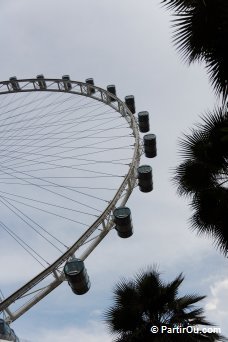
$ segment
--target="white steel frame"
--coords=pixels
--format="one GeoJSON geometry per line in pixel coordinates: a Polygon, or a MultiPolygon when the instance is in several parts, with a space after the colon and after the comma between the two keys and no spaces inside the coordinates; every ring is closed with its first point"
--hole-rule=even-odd
{"type": "Polygon", "coordinates": [[[0,312],[3,311],[7,314],[6,321],[13,322],[37,303],[57,287],[65,280],[63,272],[60,268],[84,243],[88,241],[88,246],[79,259],[85,260],[93,250],[102,240],[114,226],[113,217],[112,213],[117,204],[121,206],[125,205],[136,184],[137,178],[137,170],[142,152],[140,141],[137,121],[125,103],[117,97],[105,90],[90,84],[71,80],[55,79],[46,78],[41,80],[34,79],[25,79],[4,81],[0,82],[0,95],[4,94],[20,92],[37,92],[35,91],[63,92],[85,96],[102,102],[110,106],[124,117],[132,130],[135,140],[133,157],[129,167],[129,170],[117,192],[107,207],[101,215],[71,247],[59,258],[52,264],[8,297],[0,302],[0,312]],[[10,310],[9,306],[27,295],[31,298],[14,312],[10,310]],[[51,274],[55,278],[44,288],[32,292],[32,289],[51,274]],[[100,231],[99,235],[89,243],[89,238],[96,230],[100,231]],[[72,88],[68,90],[67,83],[71,84],[72,88]],[[45,82],[46,86],[44,90],[41,82],[45,82]],[[112,97],[116,101],[111,101],[112,97]]]}

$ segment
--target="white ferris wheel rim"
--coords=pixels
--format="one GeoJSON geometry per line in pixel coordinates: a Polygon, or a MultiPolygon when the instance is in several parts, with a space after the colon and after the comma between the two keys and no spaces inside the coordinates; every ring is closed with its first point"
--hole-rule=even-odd
{"type": "Polygon", "coordinates": [[[0,303],[0,312],[4,311],[8,314],[7,321],[12,322],[20,316],[63,282],[64,278],[63,273],[59,277],[58,272],[59,267],[71,257],[76,251],[91,235],[102,223],[104,228],[97,240],[80,258],[84,261],[98,243],[104,238],[114,225],[111,215],[121,197],[121,205],[125,205],[136,184],[137,170],[140,160],[141,152],[140,140],[138,126],[136,119],[125,103],[116,96],[101,88],[87,83],[72,80],[66,81],[71,83],[72,87],[70,90],[65,87],[66,82],[62,79],[44,78],[41,80],[47,84],[46,89],[41,89],[37,78],[30,79],[15,79],[18,86],[17,90],[13,85],[11,80],[3,81],[0,82],[0,96],[3,94],[32,92],[60,92],[79,95],[89,97],[94,100],[100,101],[112,108],[124,118],[127,122],[134,138],[134,150],[132,159],[129,165],[129,169],[123,181],[110,202],[103,212],[80,237],[70,246],[68,250],[43,271],[36,276],[0,303]],[[24,296],[41,281],[49,276],[51,273],[57,278],[49,284],[49,288],[37,294],[24,306],[13,314],[8,307],[13,303],[24,296]],[[114,104],[111,100],[112,97],[115,101],[114,104]]]}

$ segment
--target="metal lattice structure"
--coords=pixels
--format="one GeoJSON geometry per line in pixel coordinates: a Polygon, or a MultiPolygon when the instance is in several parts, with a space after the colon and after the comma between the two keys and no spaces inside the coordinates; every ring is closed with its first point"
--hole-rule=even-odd
{"type": "Polygon", "coordinates": [[[113,211],[117,205],[125,205],[137,182],[137,170],[142,152],[140,141],[137,121],[127,105],[116,96],[103,89],[90,84],[71,80],[55,79],[43,78],[41,81],[36,78],[30,79],[11,79],[7,81],[0,82],[0,100],[2,94],[34,92],[49,92],[74,94],[90,98],[96,101],[102,102],[113,109],[123,117],[128,124],[134,138],[134,150],[133,155],[128,172],[119,188],[103,212],[81,236],[71,245],[69,249],[43,271],[36,276],[8,297],[0,302],[0,311],[4,311],[7,314],[6,321],[12,322],[18,318],[57,287],[64,281],[64,276],[62,268],[64,263],[84,244],[87,243],[86,248],[80,257],[84,261],[93,250],[102,240],[114,226],[113,217],[113,211]],[[28,300],[14,312],[9,308],[12,304],[27,296],[28,300]],[[48,283],[45,287],[37,288],[45,279],[49,279],[48,283]],[[97,230],[98,236],[90,242],[90,237],[97,230]]]}

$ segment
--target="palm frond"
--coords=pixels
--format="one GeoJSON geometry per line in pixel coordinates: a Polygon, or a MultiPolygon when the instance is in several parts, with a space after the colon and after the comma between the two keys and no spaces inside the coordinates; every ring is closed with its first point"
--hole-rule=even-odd
{"type": "Polygon", "coordinates": [[[201,117],[203,121],[203,123],[199,124],[198,127],[202,129],[208,136],[208,137],[213,136],[221,135],[221,129],[227,131],[228,125],[228,113],[226,108],[222,107],[215,107],[213,111],[214,112],[208,112],[204,115],[201,117]]]}
{"type": "Polygon", "coordinates": [[[183,138],[180,139],[178,143],[180,148],[179,153],[184,159],[191,159],[200,160],[201,157],[203,152],[204,147],[207,143],[208,139],[207,135],[201,130],[192,129],[190,134],[185,134],[184,133],[183,138]]]}
{"type": "Polygon", "coordinates": [[[197,195],[194,199],[191,204],[192,208],[195,210],[194,214],[191,218],[191,227],[196,230],[200,234],[205,234],[212,237],[214,239],[216,248],[220,249],[220,250],[225,256],[228,251],[228,233],[227,229],[228,225],[228,189],[220,187],[219,188],[207,190],[197,195]]]}
{"type": "Polygon", "coordinates": [[[187,321],[192,325],[194,326],[195,325],[212,325],[211,323],[205,320],[205,316],[203,316],[204,310],[203,308],[198,308],[191,310],[187,312],[183,312],[181,316],[180,314],[180,318],[187,321]]]}
{"type": "Polygon", "coordinates": [[[180,285],[181,285],[184,279],[184,277],[182,273],[180,273],[173,281],[167,284],[166,283],[165,290],[165,294],[167,302],[171,302],[169,301],[175,302],[177,301],[176,297],[177,297],[180,285]]]}
{"type": "Polygon", "coordinates": [[[216,178],[212,172],[211,168],[210,168],[204,163],[196,161],[188,160],[178,166],[175,170],[175,175],[172,180],[177,187],[177,191],[180,196],[184,195],[187,196],[191,196],[206,188],[210,188],[216,186],[216,178]]]}
{"type": "Polygon", "coordinates": [[[175,46],[176,45],[183,59],[189,63],[196,61],[205,61],[210,80],[217,94],[221,94],[225,102],[228,94],[228,48],[227,44],[228,28],[228,4],[226,0],[163,0],[162,3],[169,8],[175,10],[176,19],[173,20],[173,27],[175,31],[173,38],[175,46]]]}
{"type": "Polygon", "coordinates": [[[206,54],[208,55],[205,57],[206,63],[206,67],[208,71],[210,81],[214,88],[217,95],[221,94],[224,101],[225,102],[228,96],[228,67],[227,63],[228,57],[228,53],[218,56],[216,58],[215,53],[211,53],[206,54]]]}
{"type": "Polygon", "coordinates": [[[129,305],[130,306],[122,307],[123,308],[116,307],[112,307],[105,311],[104,315],[104,319],[111,333],[116,333],[120,334],[120,333],[133,331],[140,325],[141,327],[142,321],[142,312],[138,311],[136,307],[129,305]]]}
{"type": "Polygon", "coordinates": [[[206,298],[206,296],[190,295],[186,295],[182,297],[181,297],[177,300],[178,306],[182,308],[182,310],[189,309],[190,309],[194,306],[193,305],[202,300],[206,298]]]}
{"type": "Polygon", "coordinates": [[[196,210],[202,222],[206,224],[218,225],[223,223],[228,222],[228,189],[224,187],[220,186],[221,187],[216,187],[205,190],[200,192],[195,195],[191,204],[192,208],[196,210]]]}
{"type": "Polygon", "coordinates": [[[133,302],[137,302],[138,298],[138,296],[137,292],[135,288],[135,284],[131,281],[125,280],[127,279],[121,279],[116,285],[113,291],[114,293],[114,301],[116,306],[125,306],[130,300],[133,304],[133,302]]]}
{"type": "Polygon", "coordinates": [[[163,4],[168,8],[174,10],[178,11],[188,9],[193,7],[195,3],[195,0],[163,0],[162,3],[163,4]]]}
{"type": "Polygon", "coordinates": [[[180,154],[184,160],[179,166],[174,169],[174,175],[172,180],[177,187],[177,191],[179,195],[192,196],[200,191],[218,187],[220,183],[224,182],[228,179],[227,175],[228,165],[228,138],[228,116],[227,111],[222,108],[215,108],[214,112],[209,112],[201,118],[203,122],[196,125],[196,128],[192,129],[190,134],[185,134],[183,138],[179,140],[180,154]]]}
{"type": "MultiPolygon", "coordinates": [[[[227,165],[226,160],[227,151],[225,148],[225,143],[221,141],[220,133],[217,130],[217,135],[210,135],[202,129],[203,130],[193,130],[191,135],[184,135],[184,138],[180,139],[179,144],[181,148],[180,153],[184,159],[197,161],[202,162],[206,164],[214,171],[218,170],[222,168],[227,165]]],[[[213,133],[216,133],[215,129],[213,133]]]]}
{"type": "MultiPolygon", "coordinates": [[[[205,296],[191,295],[187,295],[182,297],[178,297],[179,288],[185,278],[180,274],[172,281],[166,284],[160,279],[160,275],[157,269],[152,268],[145,271],[141,270],[132,280],[122,280],[115,288],[115,296],[123,296],[124,299],[115,300],[113,305],[106,311],[104,316],[106,325],[108,325],[110,332],[116,334],[115,342],[148,342],[152,341],[161,342],[176,342],[184,340],[191,342],[203,341],[205,337],[198,334],[185,334],[184,336],[180,334],[152,334],[150,330],[152,325],[160,326],[165,324],[170,327],[194,325],[202,325],[207,326],[211,325],[204,316],[204,309],[194,305],[206,297],[205,296]],[[132,293],[133,299],[129,294],[132,293]]],[[[221,335],[218,335],[213,341],[224,341],[226,340],[220,339],[221,335]]]]}

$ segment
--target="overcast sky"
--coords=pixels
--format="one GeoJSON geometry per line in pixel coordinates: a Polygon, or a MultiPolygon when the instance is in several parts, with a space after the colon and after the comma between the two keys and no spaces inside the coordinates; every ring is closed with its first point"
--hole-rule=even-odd
{"type": "MultiPolygon", "coordinates": [[[[216,101],[203,65],[188,66],[184,64],[172,43],[171,14],[160,5],[158,0],[86,0],[82,1],[74,0],[0,0],[1,74],[1,82],[14,75],[20,78],[30,78],[42,73],[47,77],[58,78],[65,74],[69,74],[72,80],[84,81],[87,77],[93,77],[96,85],[105,88],[109,84],[116,84],[118,97],[122,99],[132,93],[135,97],[137,112],[147,110],[150,114],[151,133],[157,134],[158,155],[156,159],[150,160],[142,159],[142,163],[148,163],[153,167],[154,191],[148,194],[144,194],[135,189],[127,204],[131,208],[134,226],[134,235],[128,239],[120,239],[114,230],[110,233],[85,261],[92,285],[90,291],[84,296],[77,296],[73,294],[67,284],[63,284],[15,322],[13,327],[20,338],[30,342],[68,342],[76,340],[80,342],[112,341],[102,321],[102,313],[111,303],[113,285],[123,276],[131,277],[141,268],[157,264],[164,280],[170,281],[181,272],[186,276],[180,293],[207,295],[207,299],[202,302],[208,319],[217,324],[223,334],[228,336],[227,320],[228,310],[227,292],[228,288],[227,261],[213,245],[213,241],[190,230],[188,220],[191,214],[186,201],[176,195],[176,190],[171,182],[172,170],[181,160],[178,154],[178,138],[200,120],[199,116],[214,107],[216,101]]],[[[5,276],[0,272],[0,282],[6,282],[5,276]]]]}

